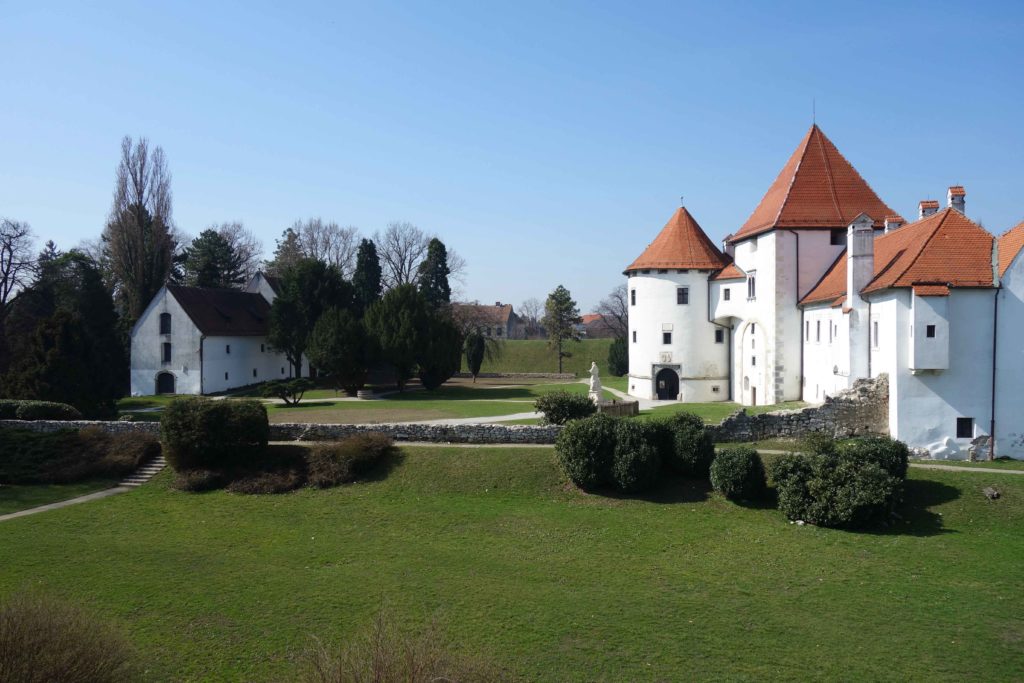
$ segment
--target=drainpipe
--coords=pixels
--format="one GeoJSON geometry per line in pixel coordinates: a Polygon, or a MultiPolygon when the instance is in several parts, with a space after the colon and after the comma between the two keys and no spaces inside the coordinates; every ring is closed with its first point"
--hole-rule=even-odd
{"type": "Polygon", "coordinates": [[[990,447],[988,458],[990,461],[995,459],[996,437],[996,400],[997,362],[996,362],[998,331],[998,298],[1001,288],[1001,282],[994,292],[993,309],[992,359],[991,390],[991,411],[990,434],[990,447]]]}
{"type": "Polygon", "coordinates": [[[204,395],[204,355],[203,351],[205,338],[205,335],[201,335],[200,340],[199,356],[200,362],[200,395],[204,395]]]}

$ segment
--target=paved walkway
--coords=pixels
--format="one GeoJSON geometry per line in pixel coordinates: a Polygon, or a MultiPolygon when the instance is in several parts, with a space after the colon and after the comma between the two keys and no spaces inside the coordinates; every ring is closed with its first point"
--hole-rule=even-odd
{"type": "Polygon", "coordinates": [[[415,424],[430,425],[462,425],[485,424],[499,424],[506,421],[529,419],[538,419],[542,417],[542,413],[536,412],[522,412],[505,415],[463,418],[444,418],[440,419],[382,423],[382,424],[403,425],[415,424]]]}
{"type": "Polygon", "coordinates": [[[1024,475],[1024,470],[1017,470],[996,468],[972,467],[938,464],[911,463],[910,467],[925,469],[964,472],[973,472],[990,473],[1005,474],[1024,475]]]}
{"type": "Polygon", "coordinates": [[[0,522],[16,518],[56,509],[100,499],[126,492],[132,490],[127,487],[119,486],[112,488],[106,489],[70,499],[23,510],[3,515],[0,515],[0,522]]]}

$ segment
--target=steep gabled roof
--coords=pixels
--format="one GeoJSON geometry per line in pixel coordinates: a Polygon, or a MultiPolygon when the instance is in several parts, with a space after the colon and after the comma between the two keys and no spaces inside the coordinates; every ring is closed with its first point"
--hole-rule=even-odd
{"type": "MultiPolygon", "coordinates": [[[[874,277],[862,291],[868,293],[894,287],[910,287],[920,296],[947,296],[951,287],[993,287],[992,266],[993,236],[958,211],[948,208],[933,215],[874,239],[874,277]]],[[[830,301],[836,304],[846,299],[846,255],[844,251],[821,280],[799,303],[806,304],[830,301]]]]}
{"type": "Polygon", "coordinates": [[[999,274],[1001,278],[1010,266],[1024,245],[1024,221],[1006,232],[998,239],[999,261],[999,274]]]}
{"type": "Polygon", "coordinates": [[[730,262],[727,266],[713,276],[711,279],[716,280],[744,279],[747,277],[746,273],[735,264],[735,262],[730,262]]]}
{"type": "Polygon", "coordinates": [[[478,325],[496,325],[507,326],[514,314],[512,304],[483,305],[476,303],[456,303],[452,305],[453,315],[465,324],[478,325]]]}
{"type": "Polygon", "coordinates": [[[875,227],[882,227],[884,217],[895,214],[878,196],[825,135],[817,125],[813,125],[798,146],[745,224],[728,240],[732,243],[778,228],[827,229],[847,227],[854,218],[863,212],[875,218],[875,227]]]}
{"type": "Polygon", "coordinates": [[[188,316],[203,334],[209,336],[263,336],[268,334],[269,328],[270,305],[262,295],[237,290],[191,287],[167,285],[168,292],[177,300],[188,316]]]}
{"type": "Polygon", "coordinates": [[[626,272],[641,269],[695,269],[718,270],[727,264],[727,260],[705,233],[685,207],[680,207],[673,215],[661,231],[640,256],[626,268],[626,272]]]}

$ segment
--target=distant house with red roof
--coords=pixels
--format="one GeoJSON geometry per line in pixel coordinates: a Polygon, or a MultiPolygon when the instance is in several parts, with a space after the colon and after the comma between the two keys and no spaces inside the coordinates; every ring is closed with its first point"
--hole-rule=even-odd
{"type": "Polygon", "coordinates": [[[947,188],[945,209],[933,198],[918,203],[918,219],[908,225],[867,183],[816,124],[807,133],[748,219],[717,249],[686,208],[680,208],[642,254],[625,269],[630,300],[630,393],[643,398],[688,401],[733,400],[748,406],[796,400],[818,403],[852,386],[856,379],[889,376],[889,431],[895,437],[940,457],[958,458],[993,452],[1024,458],[1024,406],[1016,394],[1024,382],[1024,267],[1019,256],[1024,244],[1024,222],[997,238],[966,216],[966,190],[958,184],[947,188]]]}
{"type": "Polygon", "coordinates": [[[481,330],[485,336],[491,336],[501,339],[518,339],[523,338],[523,327],[511,304],[504,304],[499,301],[492,305],[479,304],[478,302],[453,304],[453,315],[466,326],[472,326],[481,330]]]}

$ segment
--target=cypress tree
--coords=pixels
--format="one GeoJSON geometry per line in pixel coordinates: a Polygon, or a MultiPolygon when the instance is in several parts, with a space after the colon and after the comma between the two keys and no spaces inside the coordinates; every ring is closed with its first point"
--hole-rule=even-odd
{"type": "Polygon", "coordinates": [[[429,243],[425,260],[420,265],[418,271],[418,282],[420,291],[431,306],[437,309],[449,304],[451,299],[451,290],[448,278],[450,271],[448,264],[447,251],[445,246],[438,238],[432,238],[429,243]]]}
{"type": "Polygon", "coordinates": [[[382,271],[375,243],[368,239],[363,238],[357,250],[356,266],[352,282],[355,292],[356,305],[359,313],[365,313],[373,303],[380,299],[382,288],[382,271]]]}

